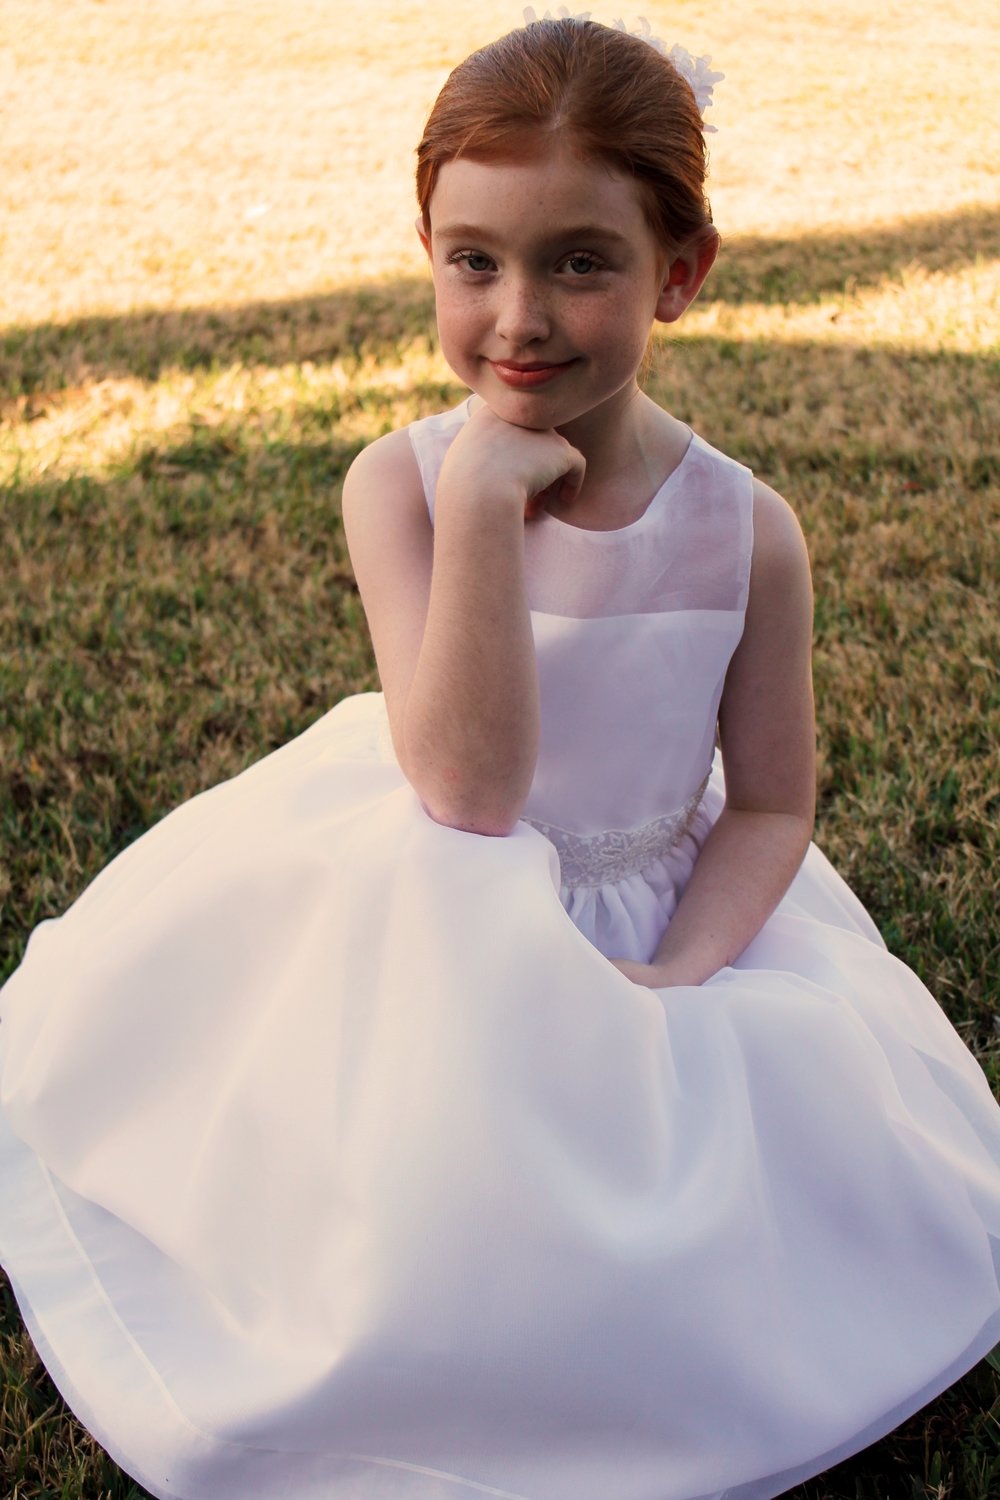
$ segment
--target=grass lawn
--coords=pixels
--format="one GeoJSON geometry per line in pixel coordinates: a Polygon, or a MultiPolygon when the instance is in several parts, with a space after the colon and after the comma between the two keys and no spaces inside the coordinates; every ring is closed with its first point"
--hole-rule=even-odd
{"type": "MultiPolygon", "coordinates": [[[[340,481],[353,455],[376,435],[461,397],[437,349],[430,292],[413,229],[412,150],[437,87],[461,55],[518,22],[516,4],[397,5],[319,0],[180,0],[147,9],[125,0],[0,0],[0,80],[5,96],[0,207],[0,481],[4,488],[0,609],[0,978],[15,968],[34,923],[63,909],[110,858],[174,805],[289,739],[345,694],[377,685],[338,514],[340,481]]],[[[712,200],[725,251],[702,299],[659,346],[650,391],[709,440],[751,465],[797,507],[812,551],[817,596],[815,661],[821,750],[819,842],[869,906],[892,948],[923,976],[1000,1090],[995,747],[1000,729],[995,598],[1000,510],[1000,209],[997,100],[1000,36],[986,0],[824,4],[682,3],[647,8],[654,30],[712,58],[726,73],[714,110],[712,200]]],[[[793,1494],[800,1500],[986,1500],[1000,1492],[1000,1371],[985,1363],[890,1438],[793,1494]]],[[[5,1287],[0,1322],[0,1494],[15,1500],[124,1500],[141,1495],[67,1414],[39,1365],[5,1287]]]]}

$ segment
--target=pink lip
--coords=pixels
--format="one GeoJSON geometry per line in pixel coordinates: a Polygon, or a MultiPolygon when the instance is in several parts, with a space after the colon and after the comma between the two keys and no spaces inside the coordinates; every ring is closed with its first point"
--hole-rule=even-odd
{"type": "Polygon", "coordinates": [[[490,361],[491,368],[504,383],[514,388],[523,389],[533,388],[546,383],[568,367],[571,361],[555,364],[534,363],[530,364],[490,361]]]}

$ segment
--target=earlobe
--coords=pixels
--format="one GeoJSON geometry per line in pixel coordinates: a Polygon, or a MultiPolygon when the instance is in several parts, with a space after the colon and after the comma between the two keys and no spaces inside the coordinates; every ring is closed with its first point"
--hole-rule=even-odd
{"type": "Polygon", "coordinates": [[[719,236],[713,233],[712,237],[679,252],[670,263],[664,277],[654,316],[657,321],[668,323],[678,319],[699,293],[715,261],[719,247],[719,236]]]}

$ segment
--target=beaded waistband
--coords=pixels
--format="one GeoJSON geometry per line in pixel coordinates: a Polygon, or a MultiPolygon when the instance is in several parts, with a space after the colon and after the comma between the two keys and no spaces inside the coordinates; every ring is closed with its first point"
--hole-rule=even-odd
{"type": "Polygon", "coordinates": [[[614,883],[640,871],[667,854],[689,830],[702,799],[708,780],[707,775],[696,793],[677,810],[629,830],[608,830],[590,835],[580,835],[542,821],[527,817],[522,820],[543,834],[555,847],[559,855],[562,885],[573,888],[592,887],[614,883]]]}

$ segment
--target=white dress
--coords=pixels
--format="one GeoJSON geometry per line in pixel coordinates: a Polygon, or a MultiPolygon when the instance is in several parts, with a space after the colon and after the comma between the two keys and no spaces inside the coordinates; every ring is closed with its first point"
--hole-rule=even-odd
{"type": "MultiPolygon", "coordinates": [[[[156,1496],[196,1500],[752,1500],[773,1496],[877,1438],[958,1377],[1000,1340],[1000,1112],[975,1061],[917,978],[886,951],[866,912],[815,847],[776,912],[737,962],[702,986],[656,992],[631,984],[604,956],[651,957],[724,796],[713,736],[725,670],[742,631],[751,549],[751,475],[697,438],[641,518],[619,532],[589,533],[545,515],[527,527],[528,568],[543,706],[541,755],[524,819],[509,838],[478,837],[434,824],[394,762],[380,694],[349,698],[285,748],[176,810],[113,862],[61,919],[41,924],[1,997],[0,1250],[34,1341],[66,1400],[114,1457],[156,1496]]],[[[444,451],[468,413],[465,406],[410,428],[430,501],[444,451]]]]}

